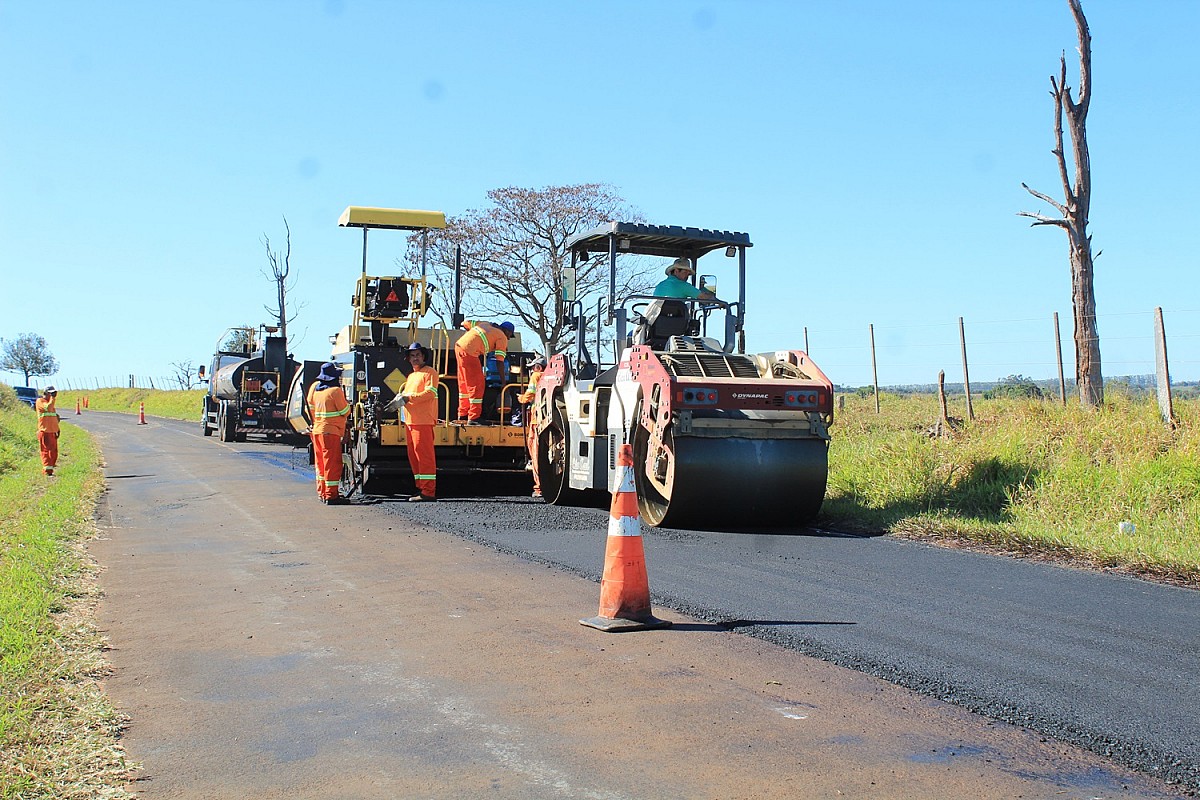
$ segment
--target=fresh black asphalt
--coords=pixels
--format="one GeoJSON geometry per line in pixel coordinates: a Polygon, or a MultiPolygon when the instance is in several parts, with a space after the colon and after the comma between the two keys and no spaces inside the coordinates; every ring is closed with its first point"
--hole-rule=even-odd
{"type": "MultiPolygon", "coordinates": [[[[929,696],[1078,745],[1200,794],[1200,592],[1116,575],[922,544],[888,537],[862,537],[812,529],[770,533],[710,532],[643,528],[650,583],[655,604],[897,683],[929,696]]],[[[411,504],[398,500],[375,500],[381,509],[598,581],[603,568],[608,508],[561,508],[520,495],[478,496],[478,483],[445,481],[448,497],[436,504],[411,504]]],[[[566,612],[594,616],[594,607],[566,612]]]]}

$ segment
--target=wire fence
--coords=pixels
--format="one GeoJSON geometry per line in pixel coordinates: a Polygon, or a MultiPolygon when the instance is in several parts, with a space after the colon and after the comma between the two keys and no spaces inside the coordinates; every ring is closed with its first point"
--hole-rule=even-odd
{"type": "MultiPolygon", "coordinates": [[[[1055,313],[1047,316],[980,320],[958,317],[935,322],[882,326],[868,323],[859,329],[803,329],[804,349],[838,387],[875,386],[890,388],[934,386],[939,372],[945,371],[948,387],[983,386],[1017,375],[1040,381],[1058,382],[1061,367],[1064,383],[1073,386],[1075,375],[1074,319],[1055,313]]],[[[1160,349],[1172,385],[1200,381],[1200,309],[1157,310],[1097,315],[1102,371],[1106,380],[1121,379],[1139,386],[1155,386],[1159,372],[1160,349]]]]}
{"type": "MultiPolygon", "coordinates": [[[[974,392],[1017,374],[1041,382],[1058,381],[1060,364],[1067,389],[1074,385],[1075,371],[1073,320],[1070,314],[976,320],[943,316],[937,308],[930,308],[925,317],[936,315],[942,320],[898,325],[867,324],[856,329],[803,329],[803,348],[838,387],[927,388],[936,385],[938,373],[945,372],[947,388],[962,392],[968,383],[974,392]]],[[[1104,379],[1123,379],[1136,386],[1154,388],[1158,382],[1160,354],[1172,385],[1200,382],[1200,309],[1161,310],[1163,334],[1158,336],[1155,311],[1097,314],[1104,379]]],[[[68,390],[123,388],[176,390],[200,387],[193,375],[121,375],[109,376],[58,376],[46,382],[68,390]]],[[[796,328],[758,333],[785,336],[793,348],[796,328]]]]}
{"type": "Polygon", "coordinates": [[[59,390],[77,391],[94,390],[105,388],[119,388],[165,390],[183,390],[199,388],[200,384],[193,379],[189,381],[172,376],[142,376],[129,374],[125,375],[81,378],[77,377],[60,377],[48,382],[53,384],[59,390]]]}

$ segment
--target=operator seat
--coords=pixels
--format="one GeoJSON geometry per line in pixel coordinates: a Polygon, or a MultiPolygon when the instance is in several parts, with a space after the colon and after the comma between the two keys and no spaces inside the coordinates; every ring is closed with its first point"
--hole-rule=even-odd
{"type": "Polygon", "coordinates": [[[644,322],[638,326],[639,330],[634,332],[637,343],[647,344],[654,350],[664,350],[671,336],[680,336],[693,335],[698,332],[698,324],[689,316],[687,304],[679,300],[669,299],[658,299],[650,303],[644,316],[644,322]]]}

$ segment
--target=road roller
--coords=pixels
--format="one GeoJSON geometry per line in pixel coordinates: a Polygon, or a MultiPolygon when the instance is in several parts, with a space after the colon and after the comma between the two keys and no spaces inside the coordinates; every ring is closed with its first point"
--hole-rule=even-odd
{"type": "Polygon", "coordinates": [[[747,233],[612,221],[568,239],[572,271],[590,259],[607,258],[610,278],[606,302],[590,314],[568,288],[563,300],[577,329],[572,346],[552,356],[534,394],[536,432],[528,441],[546,502],[563,506],[588,502],[587,495],[613,491],[618,447],[626,443],[633,445],[637,496],[641,517],[652,526],[704,528],[787,527],[815,518],[825,497],[834,385],[801,349],[747,354],[744,344],[746,255],[752,244],[747,233]],[[617,260],[638,257],[669,274],[681,258],[690,266],[688,298],[636,294],[617,300],[617,260]],[[727,275],[737,284],[728,295],[717,291],[717,277],[727,275]]]}
{"type": "MultiPolygon", "coordinates": [[[[362,229],[362,268],[351,297],[352,321],[331,337],[330,360],[341,364],[343,387],[352,410],[345,444],[343,494],[386,495],[406,486],[412,477],[407,455],[407,432],[395,401],[411,369],[406,353],[411,343],[420,343],[431,355],[430,365],[438,371],[438,415],[433,431],[438,474],[504,472],[525,475],[527,458],[523,426],[513,421],[515,398],[528,382],[528,367],[533,355],[523,350],[519,332],[510,337],[506,362],[488,373],[483,424],[467,427],[454,424],[458,399],[454,342],[466,333],[458,328],[464,318],[461,308],[461,258],[457,259],[451,328],[439,321],[423,325],[435,288],[426,278],[425,262],[427,231],[445,228],[445,214],[437,211],[350,206],[340,215],[338,226],[362,229]],[[379,230],[402,230],[419,240],[421,275],[387,276],[368,274],[368,232],[379,230]]],[[[321,361],[305,361],[288,391],[287,418],[298,433],[311,427],[304,398],[320,370],[321,361]]]]}

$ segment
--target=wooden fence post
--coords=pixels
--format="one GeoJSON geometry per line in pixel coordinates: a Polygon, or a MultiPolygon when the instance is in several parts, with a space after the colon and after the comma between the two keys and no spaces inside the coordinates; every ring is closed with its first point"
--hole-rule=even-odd
{"type": "Polygon", "coordinates": [[[879,389],[878,382],[875,343],[873,327],[873,322],[869,326],[871,351],[873,378],[873,383],[875,402],[875,409],[877,414],[880,413],[879,389]]]}
{"type": "Polygon", "coordinates": [[[938,377],[938,392],[940,411],[940,424],[949,427],[947,403],[944,384],[945,378],[944,370],[939,370],[938,377]]]}
{"type": "Polygon", "coordinates": [[[1161,307],[1156,307],[1154,317],[1155,333],[1156,378],[1158,404],[1163,421],[1169,425],[1174,427],[1175,420],[1173,412],[1165,331],[1161,307]]]}
{"type": "Polygon", "coordinates": [[[1058,313],[1056,310],[1053,314],[1055,345],[1057,360],[1058,375],[1060,390],[1060,399],[1063,406],[1066,406],[1065,380],[1064,378],[1061,339],[1058,313]]]}
{"type": "Polygon", "coordinates": [[[960,315],[959,320],[960,341],[962,357],[964,388],[966,399],[968,419],[974,420],[973,409],[969,379],[968,362],[963,318],[960,315]]]}

